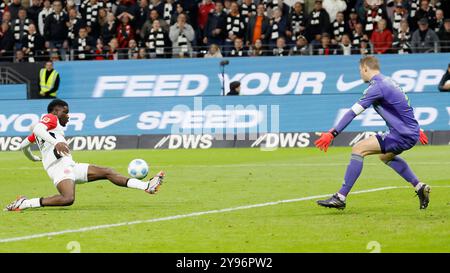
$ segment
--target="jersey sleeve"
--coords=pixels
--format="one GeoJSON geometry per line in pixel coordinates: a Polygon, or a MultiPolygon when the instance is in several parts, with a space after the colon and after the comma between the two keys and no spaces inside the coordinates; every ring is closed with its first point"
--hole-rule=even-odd
{"type": "Polygon", "coordinates": [[[34,133],[30,135],[27,137],[27,138],[30,143],[34,143],[36,141],[36,137],[35,137],[34,133]]]}
{"type": "Polygon", "coordinates": [[[379,87],[375,84],[376,85],[372,85],[365,91],[363,96],[357,103],[365,109],[366,109],[372,105],[372,104],[383,97],[382,93],[379,87]]]}
{"type": "Polygon", "coordinates": [[[49,130],[55,129],[57,126],[57,117],[55,115],[51,114],[47,114],[43,116],[40,122],[40,123],[44,124],[47,128],[47,132],[49,130]]]}

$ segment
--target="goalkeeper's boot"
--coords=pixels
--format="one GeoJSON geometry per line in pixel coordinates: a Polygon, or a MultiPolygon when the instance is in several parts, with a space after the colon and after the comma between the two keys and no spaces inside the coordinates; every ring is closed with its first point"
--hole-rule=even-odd
{"type": "Polygon", "coordinates": [[[318,199],[317,204],[324,207],[340,209],[343,210],[346,206],[346,205],[345,201],[342,201],[338,196],[336,192],[331,198],[324,200],[319,200],[318,199]]]}
{"type": "Polygon", "coordinates": [[[429,203],[429,196],[431,189],[429,185],[425,184],[423,184],[420,188],[420,189],[416,191],[417,196],[419,197],[420,209],[426,209],[429,203]]]}
{"type": "Polygon", "coordinates": [[[27,198],[24,196],[18,196],[16,200],[10,203],[4,210],[5,211],[21,211],[20,206],[27,198]]]}
{"type": "Polygon", "coordinates": [[[165,174],[163,171],[161,171],[150,180],[149,181],[149,186],[145,191],[150,194],[154,194],[159,191],[160,188],[163,182],[163,181],[165,174]]]}

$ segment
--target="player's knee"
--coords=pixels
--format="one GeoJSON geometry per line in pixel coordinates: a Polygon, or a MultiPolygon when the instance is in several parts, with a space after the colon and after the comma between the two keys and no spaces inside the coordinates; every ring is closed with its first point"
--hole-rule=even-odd
{"type": "Polygon", "coordinates": [[[388,164],[391,160],[392,162],[393,157],[389,155],[385,154],[381,154],[380,153],[379,158],[383,163],[388,164]]]}
{"type": "Polygon", "coordinates": [[[71,206],[75,201],[75,197],[72,195],[68,195],[70,196],[64,196],[62,201],[63,203],[63,205],[67,206],[71,206]]]}
{"type": "Polygon", "coordinates": [[[352,154],[354,154],[359,155],[364,157],[365,155],[365,151],[362,145],[359,145],[357,144],[352,147],[352,154]]]}
{"type": "Polygon", "coordinates": [[[115,171],[111,168],[104,168],[104,171],[103,169],[105,177],[110,177],[108,176],[114,175],[115,171]]]}

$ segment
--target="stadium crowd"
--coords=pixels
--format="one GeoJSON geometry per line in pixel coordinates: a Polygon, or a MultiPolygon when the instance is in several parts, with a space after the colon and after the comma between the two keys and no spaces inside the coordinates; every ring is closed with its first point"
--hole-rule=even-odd
{"type": "Polygon", "coordinates": [[[450,52],[450,0],[256,0],[201,0],[2,0],[0,4],[1,25],[0,30],[0,61],[31,62],[50,59],[55,60],[98,60],[200,57],[266,56],[356,54],[395,54],[437,52],[450,52]]]}

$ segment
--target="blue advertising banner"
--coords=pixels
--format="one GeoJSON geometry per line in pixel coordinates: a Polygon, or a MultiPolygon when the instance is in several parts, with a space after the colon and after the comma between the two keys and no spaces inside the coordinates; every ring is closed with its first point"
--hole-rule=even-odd
{"type": "Polygon", "coordinates": [[[21,99],[26,99],[27,97],[27,85],[25,84],[1,84],[0,87],[0,100],[21,99]]]}
{"type": "MultiPolygon", "coordinates": [[[[170,59],[158,60],[138,60],[59,62],[55,63],[55,67],[60,74],[61,80],[58,96],[62,98],[143,97],[164,96],[216,96],[222,94],[222,72],[219,64],[222,59],[170,59]]],[[[228,86],[231,81],[241,81],[241,95],[287,95],[320,94],[359,93],[365,88],[359,77],[359,55],[352,56],[313,56],[283,57],[229,58],[230,63],[225,68],[225,93],[229,90],[228,86]]],[[[434,54],[379,55],[383,73],[393,78],[407,92],[438,92],[437,86],[450,61],[450,53],[434,54]]]]}
{"type": "MultiPolygon", "coordinates": [[[[70,105],[70,121],[67,127],[66,135],[135,135],[158,134],[219,134],[234,135],[242,133],[287,132],[310,132],[327,130],[362,96],[357,94],[346,94],[344,95],[300,96],[214,97],[133,98],[119,99],[115,98],[91,99],[71,99],[67,100],[70,105]]],[[[29,134],[31,125],[35,124],[45,112],[49,100],[10,100],[0,102],[0,136],[20,136],[29,134]]],[[[450,130],[450,104],[449,93],[428,93],[426,94],[409,94],[411,104],[415,109],[415,114],[422,128],[428,130],[450,130]]],[[[370,108],[355,118],[346,131],[350,132],[365,131],[382,131],[386,129],[384,121],[370,108]]]]}

